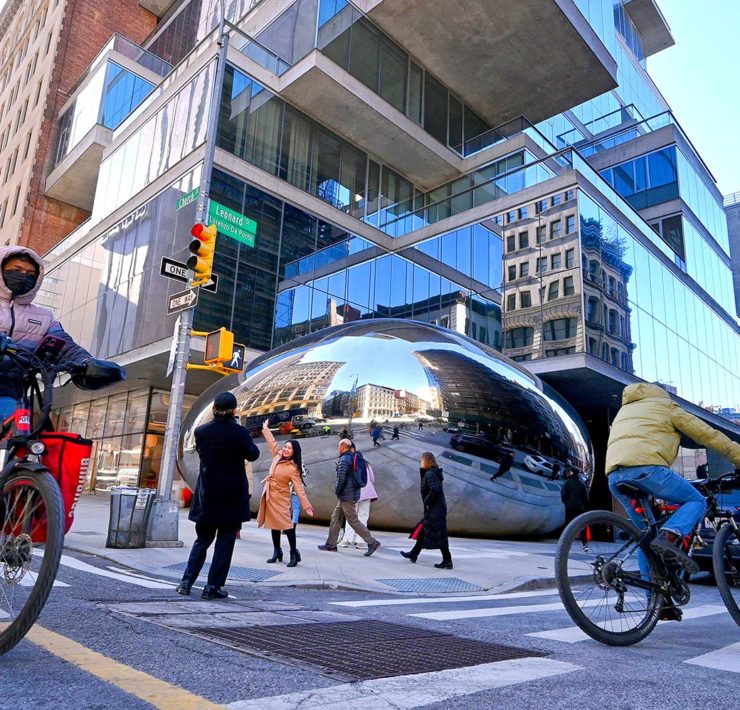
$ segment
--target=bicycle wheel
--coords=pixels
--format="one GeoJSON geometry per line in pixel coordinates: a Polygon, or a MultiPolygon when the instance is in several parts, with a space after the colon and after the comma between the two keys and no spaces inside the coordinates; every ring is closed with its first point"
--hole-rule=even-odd
{"type": "Polygon", "coordinates": [[[57,484],[50,474],[21,470],[10,475],[2,492],[0,536],[0,655],[10,650],[22,639],[38,617],[52,588],[62,551],[64,535],[63,506],[62,496],[57,484]]]}
{"type": "Polygon", "coordinates": [[[649,591],[636,585],[635,581],[655,582],[657,574],[654,558],[641,552],[638,545],[641,533],[629,520],[610,512],[594,511],[579,516],[566,527],[558,543],[555,561],[556,579],[561,600],[573,621],[589,636],[607,645],[622,646],[634,644],[645,638],[656,625],[663,602],[663,593],[649,591]]]}
{"type": "Polygon", "coordinates": [[[716,583],[722,599],[735,622],[740,626],[740,532],[736,531],[731,524],[725,524],[720,528],[713,545],[713,564],[716,583]]]}

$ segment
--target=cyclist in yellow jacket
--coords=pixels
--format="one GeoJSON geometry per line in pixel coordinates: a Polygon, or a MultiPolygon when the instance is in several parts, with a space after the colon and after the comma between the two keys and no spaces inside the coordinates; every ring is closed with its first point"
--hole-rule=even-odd
{"type": "Polygon", "coordinates": [[[622,504],[633,522],[641,526],[642,520],[631,507],[629,497],[616,492],[617,484],[624,482],[631,483],[661,499],[679,505],[678,509],[670,516],[651,545],[651,549],[666,561],[677,563],[690,572],[697,572],[697,566],[680,547],[681,541],[703,517],[706,509],[705,499],[694,486],[670,469],[677,455],[682,433],[697,443],[711,449],[731,460],[736,467],[740,467],[740,445],[679,407],[659,385],[641,383],[627,386],[623,391],[621,407],[613,423],[608,442],[606,468],[610,490],[622,504]]]}

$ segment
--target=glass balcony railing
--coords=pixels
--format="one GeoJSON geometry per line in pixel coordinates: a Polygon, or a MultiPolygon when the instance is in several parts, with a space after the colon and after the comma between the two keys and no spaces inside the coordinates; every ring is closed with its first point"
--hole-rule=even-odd
{"type": "Polygon", "coordinates": [[[229,39],[230,45],[250,59],[277,76],[280,76],[292,66],[290,64],[275,53],[253,38],[249,36],[237,27],[227,22],[227,26],[230,34],[229,39]]]}

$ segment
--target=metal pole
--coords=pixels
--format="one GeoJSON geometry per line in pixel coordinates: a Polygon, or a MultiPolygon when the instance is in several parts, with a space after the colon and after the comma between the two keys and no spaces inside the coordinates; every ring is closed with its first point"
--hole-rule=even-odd
{"type": "MultiPolygon", "coordinates": [[[[191,333],[194,309],[190,307],[181,314],[168,415],[156,498],[151,512],[146,545],[154,547],[173,547],[184,545],[179,539],[178,521],[178,503],[171,501],[178,443],[180,434],[191,333]]],[[[196,213],[196,221],[205,224],[207,220],[211,175],[214,159],[217,127],[229,39],[225,31],[225,8],[222,0],[219,30],[219,52],[207,127],[204,162],[202,171],[200,195],[196,213]]],[[[192,272],[189,272],[188,287],[192,287],[192,272]]]]}

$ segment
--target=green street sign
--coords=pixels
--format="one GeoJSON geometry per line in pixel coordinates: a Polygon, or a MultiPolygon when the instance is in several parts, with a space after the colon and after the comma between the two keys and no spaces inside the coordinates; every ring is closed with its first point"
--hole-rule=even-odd
{"type": "Polygon", "coordinates": [[[219,232],[235,239],[245,244],[250,247],[254,247],[257,228],[257,222],[242,214],[228,208],[213,200],[210,200],[209,215],[209,222],[215,224],[219,232]]]}
{"type": "Polygon", "coordinates": [[[176,210],[179,210],[197,200],[200,195],[200,187],[196,187],[195,189],[178,199],[176,205],[176,210]]]}

